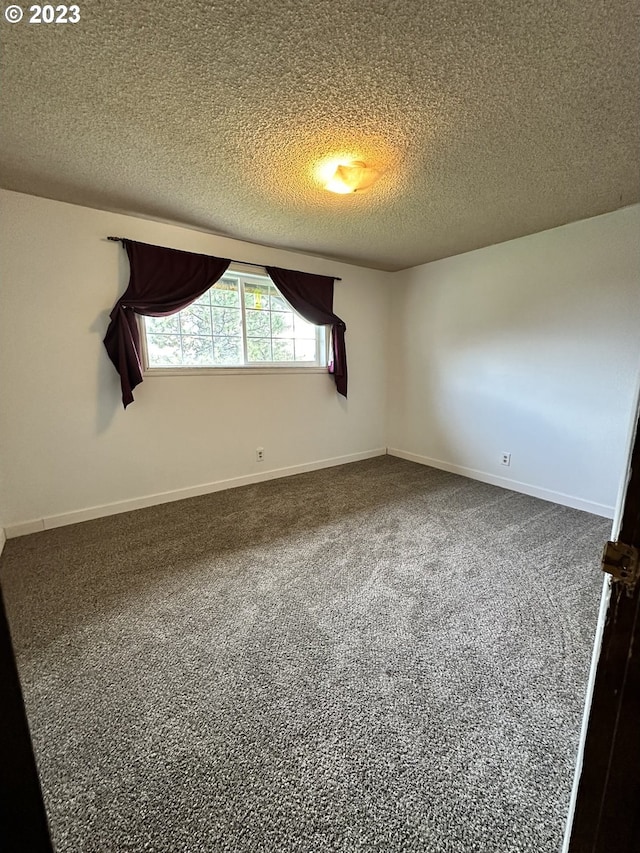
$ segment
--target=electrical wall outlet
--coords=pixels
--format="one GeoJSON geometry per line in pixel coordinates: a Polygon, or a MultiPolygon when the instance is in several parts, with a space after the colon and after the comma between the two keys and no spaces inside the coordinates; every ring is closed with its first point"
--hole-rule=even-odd
{"type": "Polygon", "coordinates": [[[511,462],[511,454],[510,452],[506,452],[502,454],[501,459],[501,464],[504,466],[510,466],[511,462]]]}
{"type": "Polygon", "coordinates": [[[264,461],[264,449],[263,447],[259,447],[257,448],[256,449],[256,461],[260,462],[264,461]]]}

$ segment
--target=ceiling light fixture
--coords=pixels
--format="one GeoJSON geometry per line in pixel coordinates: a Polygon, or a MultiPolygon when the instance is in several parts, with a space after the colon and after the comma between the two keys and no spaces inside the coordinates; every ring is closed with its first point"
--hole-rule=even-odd
{"type": "Polygon", "coordinates": [[[379,177],[379,173],[374,169],[366,166],[365,162],[359,161],[353,161],[338,165],[334,172],[324,185],[326,190],[340,194],[347,194],[362,191],[370,187],[375,181],[379,177]]]}

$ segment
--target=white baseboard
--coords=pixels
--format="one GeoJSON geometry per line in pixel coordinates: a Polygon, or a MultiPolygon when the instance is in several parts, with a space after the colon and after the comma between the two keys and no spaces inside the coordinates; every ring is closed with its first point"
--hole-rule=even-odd
{"type": "Polygon", "coordinates": [[[562,505],[581,510],[600,516],[613,519],[615,507],[605,505],[562,493],[470,468],[404,451],[396,448],[387,448],[387,454],[394,456],[484,482],[562,505]]]}
{"type": "Polygon", "coordinates": [[[387,454],[385,447],[283,468],[273,469],[257,473],[146,496],[111,503],[9,525],[5,528],[6,538],[13,538],[54,528],[165,503],[238,487],[363,460],[387,454]]]}
{"type": "Polygon", "coordinates": [[[608,518],[613,518],[615,508],[605,505],[458,465],[393,448],[377,448],[372,450],[291,466],[170,491],[83,509],[9,525],[0,530],[0,554],[6,540],[58,527],[215,492],[228,489],[363,460],[387,454],[436,468],[556,503],[585,511],[608,518]]]}

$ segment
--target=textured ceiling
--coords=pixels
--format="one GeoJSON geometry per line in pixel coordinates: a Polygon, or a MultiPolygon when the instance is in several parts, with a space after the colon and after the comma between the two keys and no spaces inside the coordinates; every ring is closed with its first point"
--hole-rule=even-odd
{"type": "Polygon", "coordinates": [[[261,0],[171,0],[116,1],[78,0],[82,20],[76,24],[28,24],[28,3],[21,23],[1,21],[2,57],[0,183],[7,188],[84,205],[176,222],[237,238],[393,270],[455,254],[622,207],[640,199],[638,148],[640,124],[639,17],[637,0],[442,0],[428,4],[415,0],[261,0]],[[366,192],[340,197],[322,189],[313,171],[319,160],[333,154],[349,154],[381,170],[381,179],[366,192]]]}

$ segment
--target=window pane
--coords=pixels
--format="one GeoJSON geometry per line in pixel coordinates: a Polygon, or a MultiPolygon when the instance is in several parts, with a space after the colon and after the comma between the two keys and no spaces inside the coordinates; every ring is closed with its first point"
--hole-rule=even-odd
{"type": "Polygon", "coordinates": [[[272,310],[277,311],[291,311],[290,307],[281,295],[272,291],[270,299],[270,306],[272,310]]]}
{"type": "Polygon", "coordinates": [[[242,364],[243,359],[242,352],[242,339],[237,337],[215,337],[213,340],[215,365],[237,365],[242,364]]]}
{"type": "Polygon", "coordinates": [[[246,324],[248,337],[265,337],[270,336],[271,332],[270,323],[270,315],[268,311],[255,310],[251,309],[246,309],[246,324]]]}
{"type": "Polygon", "coordinates": [[[293,340],[274,340],[272,345],[273,353],[273,361],[284,361],[288,362],[294,360],[294,344],[293,340]]]}
{"type": "Polygon", "coordinates": [[[192,305],[179,313],[181,329],[183,335],[211,335],[211,313],[209,307],[192,305]]]}
{"type": "Polygon", "coordinates": [[[273,312],[271,318],[272,337],[285,337],[289,338],[293,336],[293,314],[290,312],[286,313],[280,312],[273,312]]]}
{"type": "Polygon", "coordinates": [[[179,334],[179,314],[174,314],[166,317],[145,317],[144,320],[146,328],[150,334],[154,333],[169,334],[179,334]]]}
{"type": "Polygon", "coordinates": [[[248,361],[257,362],[267,362],[272,361],[271,344],[271,339],[265,339],[251,338],[247,340],[247,353],[248,361]]]}
{"type": "Polygon", "coordinates": [[[182,364],[182,354],[180,341],[180,337],[176,335],[147,335],[147,347],[149,364],[156,367],[167,366],[174,366],[182,364]]]}
{"type": "Polygon", "coordinates": [[[268,310],[269,306],[269,284],[262,285],[253,283],[246,283],[244,288],[245,298],[245,307],[257,310],[268,310]]]}
{"type": "Polygon", "coordinates": [[[206,291],[206,292],[191,304],[194,306],[209,306],[211,301],[210,295],[210,291],[206,291]]]}
{"type": "Polygon", "coordinates": [[[237,280],[223,277],[209,291],[211,302],[214,305],[225,307],[240,307],[237,280]]]}
{"type": "Polygon", "coordinates": [[[295,339],[295,361],[316,361],[316,340],[295,339]]]}
{"type": "Polygon", "coordinates": [[[317,327],[313,324],[306,321],[297,315],[294,315],[294,333],[296,338],[305,338],[310,339],[316,337],[316,331],[317,327]]]}
{"type": "Polygon", "coordinates": [[[239,308],[234,308],[212,307],[213,327],[213,334],[233,337],[241,335],[241,313],[239,308]]]}
{"type": "Polygon", "coordinates": [[[213,363],[213,354],[212,339],[209,337],[194,337],[182,336],[183,364],[193,366],[211,366],[213,363]]]}

